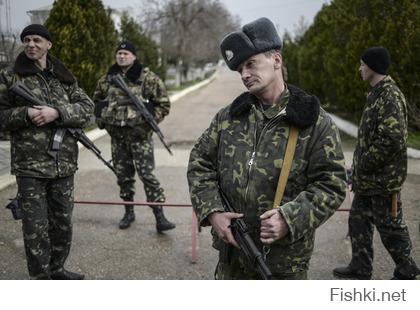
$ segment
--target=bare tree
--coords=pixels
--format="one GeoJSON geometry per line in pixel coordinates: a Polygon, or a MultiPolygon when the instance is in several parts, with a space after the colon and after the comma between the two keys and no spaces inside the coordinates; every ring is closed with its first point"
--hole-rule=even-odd
{"type": "Polygon", "coordinates": [[[6,66],[14,61],[19,51],[20,46],[17,42],[17,37],[15,34],[11,35],[6,35],[2,32],[0,35],[0,67],[6,66]]]}
{"type": "Polygon", "coordinates": [[[141,23],[147,33],[158,40],[161,46],[164,57],[168,62],[176,65],[179,72],[183,72],[184,77],[191,65],[201,64],[212,61],[216,61],[219,57],[219,45],[220,41],[225,34],[238,28],[240,24],[239,18],[231,14],[219,0],[144,0],[142,7],[141,23]]]}
{"type": "Polygon", "coordinates": [[[309,23],[303,15],[299,17],[298,24],[294,24],[294,39],[295,41],[299,41],[303,36],[308,29],[309,27],[309,23]]]}

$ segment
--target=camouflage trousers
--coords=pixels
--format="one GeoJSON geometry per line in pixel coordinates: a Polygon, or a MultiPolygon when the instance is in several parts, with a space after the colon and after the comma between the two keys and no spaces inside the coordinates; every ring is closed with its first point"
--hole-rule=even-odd
{"type": "Polygon", "coordinates": [[[72,236],[72,225],[71,221],[73,206],[73,198],[74,180],[73,175],[68,177],[53,179],[48,179],[25,177],[16,177],[17,181],[19,197],[19,202],[22,207],[23,215],[22,224],[23,236],[29,274],[31,279],[48,279],[51,273],[62,269],[70,251],[72,236]]]}
{"type": "Polygon", "coordinates": [[[117,181],[120,188],[120,197],[126,201],[133,200],[135,193],[135,173],[136,171],[143,184],[147,201],[156,202],[164,202],[165,198],[164,191],[159,182],[153,173],[155,166],[153,142],[151,134],[147,137],[141,137],[134,134],[131,128],[122,127],[121,129],[113,131],[111,135],[111,144],[112,158],[117,174],[117,181]]]}
{"type": "Polygon", "coordinates": [[[398,210],[396,218],[392,218],[391,211],[391,205],[392,195],[386,196],[364,196],[356,194],[352,203],[349,219],[349,231],[352,247],[352,259],[350,265],[351,268],[356,270],[361,274],[370,276],[372,272],[373,252],[373,241],[374,225],[379,233],[383,244],[391,256],[396,265],[394,273],[398,273],[404,276],[409,277],[415,276],[417,272],[417,267],[410,255],[412,246],[407,227],[403,219],[403,214],[401,206],[400,193],[398,196],[398,210]]]}

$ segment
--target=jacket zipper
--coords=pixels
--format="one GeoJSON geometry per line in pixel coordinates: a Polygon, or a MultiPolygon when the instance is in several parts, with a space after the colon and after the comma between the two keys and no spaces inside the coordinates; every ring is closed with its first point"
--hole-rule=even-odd
{"type": "MultiPolygon", "coordinates": [[[[256,152],[256,148],[257,144],[255,142],[257,139],[257,125],[255,125],[254,132],[254,142],[253,151],[251,155],[251,157],[248,161],[248,167],[247,180],[246,184],[244,201],[245,201],[246,203],[247,199],[249,188],[250,175],[253,165],[255,158],[256,152]]],[[[252,105],[253,112],[255,113],[255,107],[252,105]]]]}
{"type": "MultiPolygon", "coordinates": [[[[278,120],[283,113],[284,109],[283,109],[264,126],[261,132],[257,142],[255,143],[254,144],[253,153],[252,151],[251,157],[248,162],[248,167],[247,182],[244,200],[246,204],[248,200],[249,186],[251,173],[254,165],[256,153],[257,150],[261,140],[261,137],[263,137],[263,134],[267,128],[277,120],[278,120]]],[[[257,130],[257,126],[255,126],[254,135],[254,141],[256,141],[257,140],[256,136],[257,130]]],[[[255,108],[256,107],[252,106],[254,111],[255,113],[255,108]]]]}

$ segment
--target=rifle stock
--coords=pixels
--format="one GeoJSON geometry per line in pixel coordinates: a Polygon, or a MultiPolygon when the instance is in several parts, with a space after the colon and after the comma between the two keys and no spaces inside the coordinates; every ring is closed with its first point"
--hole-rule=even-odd
{"type": "MultiPolygon", "coordinates": [[[[262,254],[258,249],[251,237],[249,233],[248,228],[244,220],[239,218],[240,219],[232,219],[230,227],[236,241],[245,255],[251,265],[254,269],[260,276],[263,280],[268,280],[272,278],[272,274],[270,270],[266,264],[262,254]]],[[[227,212],[232,212],[236,213],[235,209],[231,205],[227,197],[220,188],[219,190],[220,194],[224,208],[227,212]]]]}
{"type": "Polygon", "coordinates": [[[164,140],[164,136],[159,127],[153,116],[147,109],[142,101],[136,96],[132,93],[123,79],[120,74],[116,74],[111,77],[111,81],[118,87],[125,92],[125,94],[129,97],[131,102],[135,108],[149,125],[156,134],[164,146],[171,155],[173,154],[169,147],[164,140]]]}

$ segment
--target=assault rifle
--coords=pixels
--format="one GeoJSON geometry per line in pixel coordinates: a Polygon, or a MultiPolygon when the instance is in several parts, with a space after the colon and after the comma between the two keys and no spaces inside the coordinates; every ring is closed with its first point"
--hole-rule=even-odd
{"type": "MultiPolygon", "coordinates": [[[[258,249],[251,237],[249,233],[248,228],[246,224],[242,218],[238,218],[236,219],[232,219],[230,227],[232,231],[235,240],[238,244],[245,255],[248,261],[254,269],[260,276],[264,280],[269,280],[272,278],[272,274],[270,270],[266,264],[262,253],[258,249]]],[[[220,188],[219,192],[226,212],[231,212],[236,213],[235,209],[231,205],[227,197],[220,188]]]]}
{"type": "MultiPolygon", "coordinates": [[[[58,160],[58,153],[60,149],[63,140],[66,133],[68,133],[75,139],[79,142],[89,150],[95,154],[97,158],[101,160],[104,164],[116,174],[115,168],[107,161],[102,157],[101,152],[95,145],[86,135],[81,128],[57,128],[53,136],[48,152],[55,160],[58,160]]],[[[28,101],[32,106],[37,105],[45,105],[45,103],[38,99],[26,85],[22,81],[18,81],[10,87],[10,91],[28,101]]],[[[11,201],[6,207],[12,211],[13,216],[15,220],[21,219],[23,215],[21,207],[17,196],[13,199],[11,201]]]]}
{"type": "Polygon", "coordinates": [[[144,103],[136,96],[132,93],[123,79],[120,74],[116,74],[111,76],[111,82],[113,83],[122,90],[123,90],[125,94],[129,97],[131,102],[136,110],[144,119],[148,123],[152,129],[157,135],[161,142],[171,155],[173,154],[169,147],[164,140],[164,136],[159,127],[153,116],[146,107],[144,103]]]}
{"type": "MultiPolygon", "coordinates": [[[[58,152],[65,134],[68,133],[79,142],[89,150],[93,152],[99,160],[100,160],[110,169],[116,174],[115,168],[107,161],[102,157],[101,152],[95,145],[86,135],[81,128],[57,128],[54,135],[48,152],[53,158],[57,159],[58,152]]],[[[32,106],[37,105],[46,105],[45,103],[35,96],[31,90],[21,81],[18,81],[10,87],[10,91],[28,101],[32,106]]]]}

